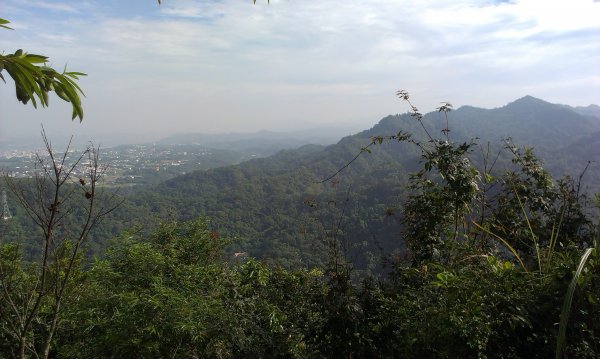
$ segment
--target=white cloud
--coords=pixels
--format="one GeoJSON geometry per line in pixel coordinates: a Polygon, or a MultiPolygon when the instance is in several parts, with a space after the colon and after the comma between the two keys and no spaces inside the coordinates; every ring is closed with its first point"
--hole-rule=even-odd
{"type": "Polygon", "coordinates": [[[175,2],[165,2],[161,8],[161,13],[167,16],[171,16],[187,18],[208,20],[223,17],[225,13],[218,11],[220,1],[209,1],[187,0],[182,0],[175,2]]]}
{"type": "Polygon", "coordinates": [[[77,37],[67,34],[58,34],[44,33],[39,35],[41,39],[45,39],[54,43],[59,42],[71,43],[75,41],[77,37]]]}
{"type": "MultiPolygon", "coordinates": [[[[204,126],[219,126],[248,130],[258,127],[281,127],[297,118],[335,123],[347,121],[364,121],[365,127],[387,113],[403,112],[404,108],[394,98],[395,89],[403,88],[411,91],[423,110],[435,108],[441,100],[493,108],[528,93],[562,103],[579,104],[596,101],[600,88],[598,63],[600,59],[600,3],[582,0],[493,2],[482,0],[416,2],[395,0],[329,1],[272,0],[270,5],[233,0],[213,1],[166,1],[159,9],[149,3],[147,10],[134,12],[132,17],[103,13],[97,3],[87,4],[88,8],[78,19],[56,16],[49,18],[42,12],[18,15],[26,10],[15,1],[10,2],[17,21],[28,26],[5,42],[7,50],[21,46],[50,56],[58,67],[68,61],[71,67],[91,74],[84,84],[90,88],[86,113],[98,123],[128,124],[164,131],[174,128],[202,131],[204,126]],[[218,122],[207,122],[206,118],[219,118],[218,122]]],[[[58,2],[66,15],[78,2],[58,2]]]]}
{"type": "Polygon", "coordinates": [[[35,1],[29,0],[23,3],[27,7],[31,7],[36,8],[58,12],[72,13],[72,14],[80,12],[78,8],[74,5],[70,3],[64,2],[60,2],[52,1],[54,2],[40,1],[35,1]]]}

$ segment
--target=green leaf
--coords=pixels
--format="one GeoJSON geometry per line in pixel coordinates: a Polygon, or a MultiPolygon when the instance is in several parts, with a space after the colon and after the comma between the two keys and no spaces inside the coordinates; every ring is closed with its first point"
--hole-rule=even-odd
{"type": "Polygon", "coordinates": [[[29,63],[46,63],[48,58],[48,57],[40,55],[32,54],[27,54],[26,53],[25,58],[29,63]]]}
{"type": "MultiPolygon", "coordinates": [[[[29,54],[20,49],[13,54],[5,55],[0,55],[0,71],[6,70],[15,83],[16,98],[25,105],[31,100],[32,105],[37,109],[37,102],[41,103],[42,107],[46,107],[49,102],[49,97],[48,92],[54,90],[61,99],[71,103],[73,111],[72,116],[73,119],[77,117],[82,121],[83,119],[83,110],[80,95],[86,96],[76,81],[81,76],[86,76],[85,73],[73,71],[67,73],[66,66],[62,75],[52,68],[44,65],[49,60],[46,56],[34,54],[29,54]],[[40,66],[35,64],[43,64],[40,66]]],[[[4,76],[0,73],[0,79],[6,82],[4,76]]]]}
{"type": "MultiPolygon", "coordinates": [[[[18,100],[25,104],[31,99],[33,95],[33,91],[29,87],[29,83],[26,77],[26,73],[23,73],[20,69],[15,63],[11,62],[6,62],[6,70],[13,79],[15,83],[16,96],[18,100]]],[[[34,99],[33,98],[32,103],[34,107],[37,107],[34,99]]]]}
{"type": "Polygon", "coordinates": [[[87,76],[87,74],[80,72],[65,72],[64,75],[77,79],[78,79],[78,76],[87,76]]]}
{"type": "Polygon", "coordinates": [[[1,28],[5,28],[10,30],[14,30],[14,29],[5,25],[6,24],[10,23],[10,21],[0,18],[0,26],[1,28]]]}
{"type": "MultiPolygon", "coordinates": [[[[45,106],[46,104],[43,99],[42,91],[36,81],[33,73],[27,70],[27,68],[23,66],[21,62],[15,64],[22,73],[24,77],[31,92],[35,93],[40,100],[42,106],[45,106]]],[[[35,102],[35,97],[31,93],[32,102],[35,102]]]]}
{"type": "Polygon", "coordinates": [[[67,102],[70,102],[70,99],[66,95],[64,90],[63,89],[61,84],[59,83],[55,83],[54,86],[56,94],[63,100],[67,102]]]}
{"type": "Polygon", "coordinates": [[[44,90],[42,92],[43,100],[43,104],[44,102],[47,106],[49,102],[48,94],[48,91],[44,90]]]}
{"type": "Polygon", "coordinates": [[[493,182],[494,178],[493,176],[488,173],[485,173],[484,176],[485,183],[489,184],[493,182]]]}

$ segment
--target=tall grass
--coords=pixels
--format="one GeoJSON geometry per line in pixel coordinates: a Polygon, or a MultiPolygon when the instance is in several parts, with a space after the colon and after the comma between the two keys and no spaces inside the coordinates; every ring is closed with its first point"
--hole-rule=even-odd
{"type": "Polygon", "coordinates": [[[573,298],[579,279],[582,275],[583,270],[590,256],[597,251],[600,241],[600,220],[596,230],[594,242],[594,247],[587,248],[581,257],[580,261],[574,276],[571,281],[567,290],[560,316],[560,322],[555,354],[555,359],[562,359],[566,341],[566,331],[571,310],[573,298]]]}
{"type": "MultiPolygon", "coordinates": [[[[599,220],[594,238],[594,243],[593,247],[587,248],[581,256],[574,275],[567,289],[560,315],[560,321],[555,353],[555,359],[562,359],[566,342],[566,333],[568,322],[572,307],[573,298],[584,269],[590,257],[597,252],[600,242],[600,220],[599,220]]],[[[554,224],[552,228],[551,237],[546,251],[541,250],[539,243],[532,227],[524,205],[515,189],[515,194],[529,229],[533,244],[535,247],[537,260],[539,268],[539,274],[543,273],[544,267],[548,269],[550,268],[552,258],[558,238],[560,229],[564,218],[564,205],[561,212],[558,225],[554,224]]],[[[475,222],[473,222],[476,227],[501,242],[515,257],[525,272],[529,272],[518,253],[506,240],[475,222]]]]}

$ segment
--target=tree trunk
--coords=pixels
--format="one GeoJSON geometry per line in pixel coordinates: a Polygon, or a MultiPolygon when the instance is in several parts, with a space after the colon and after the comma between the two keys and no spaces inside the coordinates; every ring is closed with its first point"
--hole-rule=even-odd
{"type": "Polygon", "coordinates": [[[25,359],[25,338],[24,334],[26,333],[22,333],[19,340],[19,358],[21,359],[25,359]]]}

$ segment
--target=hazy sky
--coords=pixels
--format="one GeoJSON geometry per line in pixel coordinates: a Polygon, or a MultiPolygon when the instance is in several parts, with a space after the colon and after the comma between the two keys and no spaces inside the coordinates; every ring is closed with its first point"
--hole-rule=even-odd
{"type": "Polygon", "coordinates": [[[22,47],[26,52],[48,55],[53,66],[89,73],[80,83],[88,97],[84,99],[84,123],[70,121],[71,109],[54,96],[48,109],[34,110],[31,105],[24,106],[15,99],[13,83],[0,84],[0,136],[33,136],[39,133],[41,122],[51,133],[148,133],[155,137],[180,132],[246,132],[260,129],[289,130],[326,126],[368,128],[387,114],[406,112],[407,107],[394,96],[397,89],[406,89],[412,94],[415,104],[425,111],[433,110],[441,101],[450,101],[456,107],[467,104],[486,108],[497,107],[528,94],[556,103],[583,105],[600,102],[600,2],[589,0],[494,1],[490,0],[455,0],[415,1],[385,0],[276,0],[260,0],[253,6],[251,0],[164,0],[160,7],[155,0],[1,0],[0,17],[10,20],[15,31],[0,30],[0,51],[8,53],[22,47]]]}

